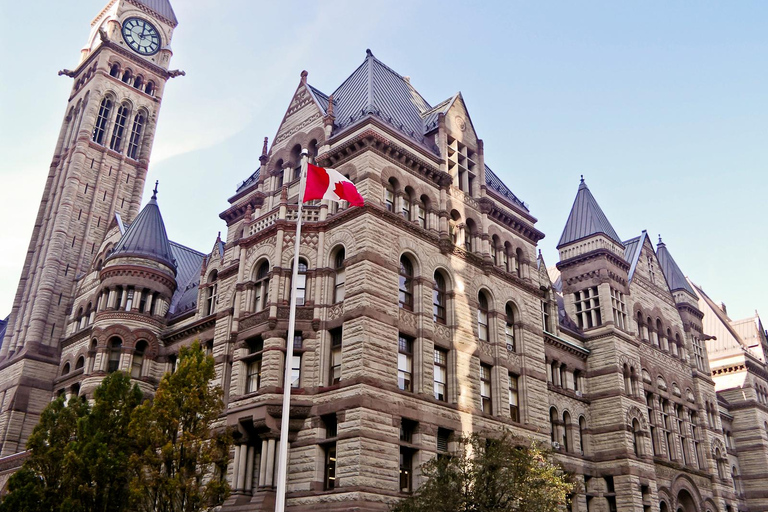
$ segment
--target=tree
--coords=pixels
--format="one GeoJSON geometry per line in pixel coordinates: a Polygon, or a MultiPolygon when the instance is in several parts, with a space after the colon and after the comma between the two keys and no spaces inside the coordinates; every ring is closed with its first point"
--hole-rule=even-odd
{"type": "Polygon", "coordinates": [[[63,397],[57,398],[46,407],[27,444],[29,455],[22,468],[9,479],[9,493],[0,504],[0,512],[20,511],[31,512],[118,512],[127,509],[127,485],[130,475],[129,456],[134,446],[128,427],[133,411],[141,401],[142,393],[136,385],[132,386],[127,373],[115,372],[106,377],[95,391],[93,407],[81,398],[75,397],[65,404],[63,397]]]}
{"type": "Polygon", "coordinates": [[[37,512],[59,510],[70,503],[68,498],[77,484],[68,470],[68,454],[77,435],[78,420],[87,415],[89,411],[88,405],[74,398],[66,405],[64,397],[58,397],[43,410],[39,421],[29,438],[26,446],[30,453],[21,470],[12,475],[9,481],[9,493],[0,505],[0,512],[20,511],[37,512]]]}
{"type": "Polygon", "coordinates": [[[566,504],[568,494],[574,490],[574,485],[558,466],[550,461],[546,452],[536,443],[525,444],[510,434],[504,433],[495,438],[485,437],[475,434],[463,437],[460,441],[458,451],[451,456],[439,456],[422,465],[421,471],[426,480],[413,495],[397,504],[391,511],[395,512],[553,512],[560,510],[566,504]]]}
{"type": "Polygon", "coordinates": [[[107,376],[94,392],[94,403],[90,413],[79,421],[77,440],[72,444],[68,464],[69,468],[78,484],[72,493],[72,499],[78,510],[98,512],[118,512],[127,509],[129,495],[128,484],[133,472],[130,463],[130,456],[136,449],[136,443],[129,428],[133,413],[142,400],[142,393],[136,384],[132,385],[129,375],[123,372],[114,372],[107,376]]]}
{"type": "Polygon", "coordinates": [[[180,350],[177,371],[164,376],[152,402],[146,402],[137,408],[131,426],[139,446],[139,451],[130,458],[137,471],[130,485],[134,507],[140,511],[155,512],[196,512],[206,510],[222,503],[230,491],[225,478],[232,436],[226,431],[214,431],[213,426],[223,409],[221,388],[209,385],[215,374],[213,358],[204,354],[198,341],[191,346],[180,350]]]}

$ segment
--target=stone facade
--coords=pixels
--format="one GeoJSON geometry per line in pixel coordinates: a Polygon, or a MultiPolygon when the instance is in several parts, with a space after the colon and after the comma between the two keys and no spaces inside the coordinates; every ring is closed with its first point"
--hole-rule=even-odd
{"type": "MultiPolygon", "coordinates": [[[[271,146],[265,141],[260,168],[239,186],[221,217],[228,229],[205,255],[170,242],[175,261],[117,250],[142,221],[138,208],[162,85],[170,74],[120,48],[119,26],[142,2],[112,2],[94,23],[110,18],[104,37],[72,75],[91,75],[69,102],[75,109],[81,90],[91,95],[72,150],[67,149],[67,117],[40,213],[44,222],[54,183],[66,183],[70,172],[93,176],[96,196],[108,188],[110,201],[57,187],[55,200],[85,205],[86,234],[72,259],[58,238],[38,239],[53,228],[38,222],[2,351],[2,455],[0,467],[6,475],[20,464],[22,447],[39,411],[57,393],[89,396],[107,372],[124,369],[150,395],[166,371],[173,371],[178,348],[199,339],[216,360],[216,380],[225,392],[226,413],[221,422],[237,429],[228,476],[234,491],[224,510],[271,510],[274,502],[299,179],[301,149],[307,149],[312,163],[334,168],[351,179],[366,200],[364,208],[318,200],[303,209],[293,374],[288,481],[288,509],[382,511],[420,485],[419,464],[453,447],[460,433],[507,431],[552,445],[556,459],[582,483],[571,511],[702,512],[765,511],[768,453],[765,360],[758,357],[742,362],[750,377],[723,379],[707,357],[705,312],[698,293],[672,279],[669,253],[645,235],[622,242],[583,182],[559,245],[560,263],[548,270],[536,247],[543,237],[527,207],[485,166],[483,146],[460,94],[432,107],[400,76],[368,53],[362,65],[330,96],[310,86],[304,72],[271,146]],[[148,122],[138,161],[92,141],[98,106],[107,91],[146,107],[148,122]],[[76,279],[34,288],[37,259],[50,256],[72,264],[76,279]],[[157,74],[154,97],[109,74],[115,60],[157,74]],[[41,338],[34,314],[23,311],[41,295],[62,296],[61,323],[53,310],[45,325],[53,333],[41,338]]],[[[159,13],[144,9],[139,16],[151,18],[169,41],[171,27],[159,13]]],[[[160,52],[157,66],[167,70],[168,56],[160,52]]]]}

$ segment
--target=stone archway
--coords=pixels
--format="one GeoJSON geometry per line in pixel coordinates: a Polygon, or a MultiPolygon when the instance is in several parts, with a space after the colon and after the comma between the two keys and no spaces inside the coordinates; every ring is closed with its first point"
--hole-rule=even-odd
{"type": "Polygon", "coordinates": [[[681,489],[678,494],[677,499],[677,508],[676,512],[699,512],[699,510],[695,503],[695,501],[691,494],[685,489],[681,489]]]}

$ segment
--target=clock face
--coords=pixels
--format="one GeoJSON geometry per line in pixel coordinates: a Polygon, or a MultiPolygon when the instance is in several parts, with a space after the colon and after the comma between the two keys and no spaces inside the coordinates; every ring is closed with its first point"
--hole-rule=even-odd
{"type": "Polygon", "coordinates": [[[149,22],[140,18],[132,17],[125,20],[122,27],[122,34],[125,41],[134,51],[142,55],[152,55],[158,52],[160,45],[160,36],[156,28],[149,22]]]}

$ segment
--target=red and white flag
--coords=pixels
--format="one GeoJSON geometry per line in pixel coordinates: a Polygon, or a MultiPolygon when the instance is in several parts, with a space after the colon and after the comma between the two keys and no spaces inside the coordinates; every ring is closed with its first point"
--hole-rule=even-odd
{"type": "Polygon", "coordinates": [[[307,163],[307,175],[305,191],[303,201],[305,202],[316,199],[327,199],[335,201],[347,201],[353,206],[364,206],[364,200],[352,182],[333,168],[323,168],[307,163]]]}

